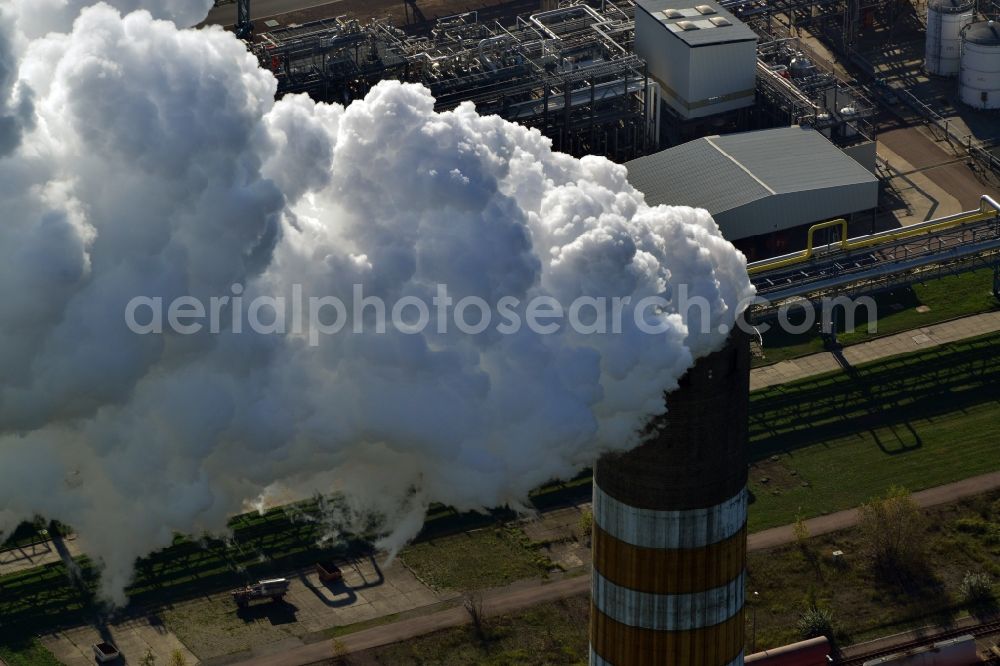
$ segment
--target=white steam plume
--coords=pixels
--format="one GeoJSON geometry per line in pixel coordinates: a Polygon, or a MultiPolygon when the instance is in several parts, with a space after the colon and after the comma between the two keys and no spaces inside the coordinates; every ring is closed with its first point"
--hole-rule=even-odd
{"type": "MultiPolygon", "coordinates": [[[[346,109],[295,96],[274,102],[276,83],[235,38],[219,29],[185,30],[142,11],[123,15],[110,6],[48,0],[59,15],[44,26],[33,1],[14,2],[19,34],[0,38],[0,51],[16,44],[16,71],[0,71],[0,119],[13,118],[0,169],[0,530],[37,513],[70,523],[86,549],[103,562],[105,591],[119,598],[137,556],[169,543],[172,531],[223,531],[227,517],[278,486],[300,494],[341,489],[359,506],[384,512],[393,545],[414,534],[431,500],[466,509],[521,503],[530,489],[551,478],[569,476],[605,450],[628,448],[694,358],[720,346],[750,288],[743,256],[724,240],[705,211],[648,205],[627,182],[625,169],[602,158],[575,159],[552,151],[540,133],[477,113],[470,104],[438,115],[425,88],[386,82],[346,109]],[[441,283],[453,299],[551,296],[566,305],[579,296],[640,298],[660,294],[674,299],[666,311],[646,313],[667,330],[655,336],[639,331],[627,306],[621,334],[584,335],[564,326],[554,334],[446,331],[338,333],[308,345],[309,330],[278,335],[244,333],[138,335],[127,330],[123,311],[132,297],[230,296],[232,284],[245,285],[245,296],[338,296],[351,308],[355,284],[390,304],[407,295],[430,301],[441,283]],[[709,328],[692,327],[675,308],[680,284],[709,303],[709,328]]],[[[125,11],[144,4],[181,25],[196,23],[208,2],[150,2],[116,2],[125,11]]]]}

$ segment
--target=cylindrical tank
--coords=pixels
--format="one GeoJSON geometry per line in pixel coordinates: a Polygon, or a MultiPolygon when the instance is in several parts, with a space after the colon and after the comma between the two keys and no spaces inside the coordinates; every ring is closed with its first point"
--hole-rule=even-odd
{"type": "Polygon", "coordinates": [[[799,53],[789,62],[789,70],[793,78],[798,78],[807,76],[815,70],[813,63],[806,57],[803,54],[799,53]]]}
{"type": "Polygon", "coordinates": [[[1000,109],[1000,25],[992,20],[971,24],[962,31],[962,46],[960,88],[960,100],[977,109],[1000,109]]]}
{"type": "Polygon", "coordinates": [[[856,119],[859,114],[855,106],[848,106],[840,109],[841,118],[845,121],[841,128],[841,136],[845,138],[850,138],[856,136],[858,132],[857,128],[849,122],[856,119]]]}
{"type": "Polygon", "coordinates": [[[832,130],[830,124],[830,115],[826,113],[821,113],[816,115],[816,123],[820,132],[827,138],[831,138],[832,134],[832,130]]]}
{"type": "Polygon", "coordinates": [[[632,451],[605,455],[596,463],[594,476],[592,604],[590,630],[592,666],[660,666],[667,663],[689,666],[742,666],[744,637],[744,577],[746,555],[748,394],[750,358],[747,336],[736,330],[723,349],[699,360],[680,381],[680,387],[666,396],[667,413],[650,425],[648,438],[632,451]]]}
{"type": "Polygon", "coordinates": [[[956,76],[959,72],[961,49],[961,30],[973,21],[974,11],[974,0],[928,0],[925,50],[925,68],[928,73],[945,76],[956,76]]]}

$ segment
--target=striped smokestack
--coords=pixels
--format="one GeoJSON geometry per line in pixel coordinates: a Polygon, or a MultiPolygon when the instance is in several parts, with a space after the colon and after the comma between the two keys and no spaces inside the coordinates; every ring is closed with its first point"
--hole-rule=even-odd
{"type": "Polygon", "coordinates": [[[744,622],[743,617],[747,503],[747,432],[749,377],[749,346],[745,335],[734,331],[725,348],[702,359],[681,379],[679,388],[667,396],[668,413],[654,424],[655,431],[643,444],[629,452],[605,455],[596,464],[594,479],[593,579],[590,635],[592,666],[726,666],[743,664],[744,622]]]}

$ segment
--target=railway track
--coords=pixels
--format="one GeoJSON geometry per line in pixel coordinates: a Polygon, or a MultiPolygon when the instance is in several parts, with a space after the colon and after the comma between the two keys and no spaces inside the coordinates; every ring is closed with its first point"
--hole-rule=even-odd
{"type": "Polygon", "coordinates": [[[1000,617],[973,627],[945,630],[933,636],[920,638],[889,648],[867,652],[863,654],[850,657],[838,659],[834,662],[840,666],[860,666],[870,660],[905,652],[916,648],[928,646],[937,642],[970,634],[977,638],[1000,633],[1000,617]]]}

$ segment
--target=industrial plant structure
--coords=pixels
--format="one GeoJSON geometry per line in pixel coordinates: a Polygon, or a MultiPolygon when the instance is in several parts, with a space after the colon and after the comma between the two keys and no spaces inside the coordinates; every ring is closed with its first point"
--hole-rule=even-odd
{"type": "Polygon", "coordinates": [[[725,666],[742,663],[744,640],[744,579],[746,543],[748,449],[749,344],[745,335],[735,331],[721,350],[699,360],[680,381],[680,387],[666,396],[667,413],[651,425],[645,443],[628,452],[604,455],[595,466],[593,496],[593,564],[591,624],[591,664],[618,666],[680,664],[687,666],[725,666]]]}
{"type": "Polygon", "coordinates": [[[278,81],[278,95],[306,92],[317,100],[347,102],[365,95],[375,83],[388,78],[421,83],[430,88],[440,112],[466,101],[474,102],[482,114],[494,114],[540,131],[552,140],[555,149],[575,155],[596,154],[621,162],[658,151],[659,147],[727,129],[732,131],[792,124],[810,124],[838,141],[872,140],[872,105],[836,77],[811,63],[797,42],[765,36],[759,40],[754,31],[714,0],[641,0],[638,6],[629,0],[580,3],[518,17],[511,25],[480,21],[476,11],[440,19],[427,34],[410,34],[379,20],[366,23],[343,17],[273,28],[254,37],[250,46],[263,66],[273,71],[278,81]]]}
{"type": "Polygon", "coordinates": [[[411,36],[379,20],[362,26],[358,21],[339,18],[273,30],[262,35],[253,49],[263,65],[277,76],[279,94],[306,92],[317,99],[344,102],[363,96],[378,81],[389,78],[425,84],[435,96],[437,111],[450,109],[465,101],[474,102],[482,114],[493,114],[539,130],[553,140],[555,149],[576,155],[599,154],[620,162],[658,149],[659,123],[659,90],[646,75],[645,63],[634,52],[633,4],[608,2],[597,8],[581,4],[519,17],[513,26],[479,22],[476,11],[440,20],[428,36],[411,36]]]}

